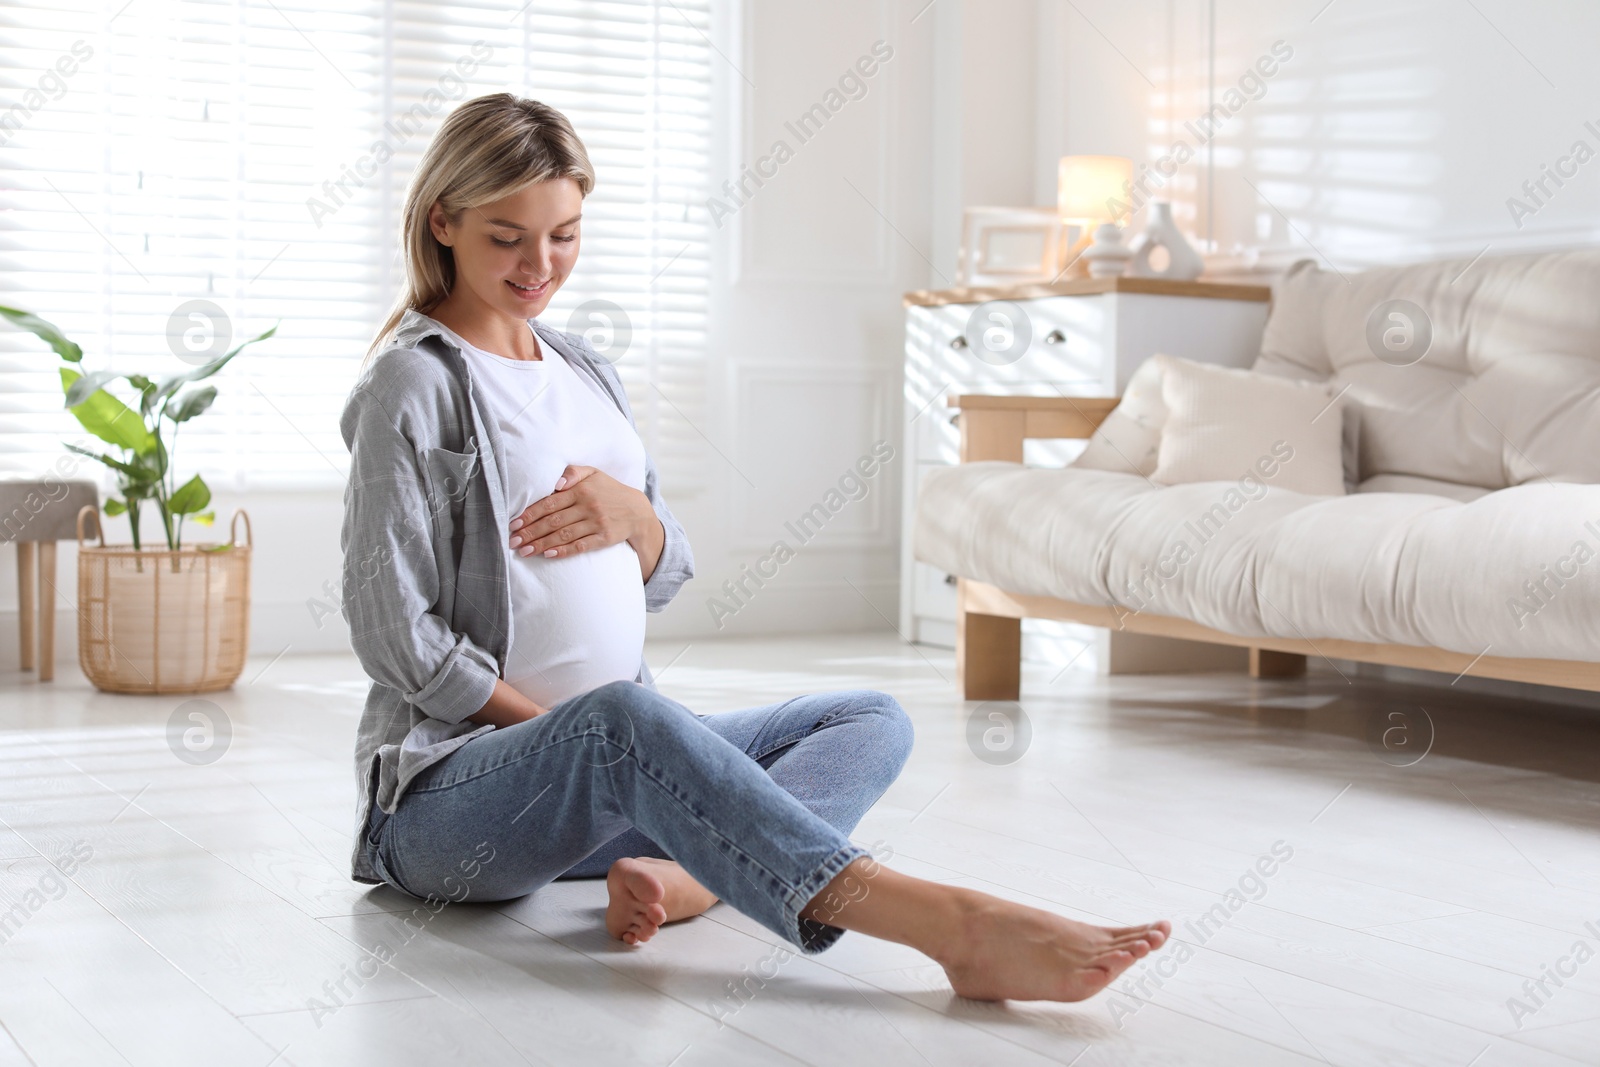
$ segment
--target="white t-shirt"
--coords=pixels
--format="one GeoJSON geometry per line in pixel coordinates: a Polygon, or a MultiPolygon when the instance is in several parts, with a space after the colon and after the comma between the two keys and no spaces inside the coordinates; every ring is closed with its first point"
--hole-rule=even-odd
{"type": "MultiPolygon", "coordinates": [[[[513,611],[513,641],[507,663],[506,682],[545,708],[610,681],[635,679],[642,661],[646,611],[640,560],[627,541],[558,558],[518,554],[525,544],[510,548],[511,530],[504,531],[513,611]]],[[[636,432],[602,387],[548,346],[540,344],[542,360],[517,360],[477,349],[452,332],[479,383],[487,410],[482,414],[497,424],[505,453],[497,456],[508,486],[508,522],[531,504],[551,494],[568,463],[591,466],[642,492],[645,485],[645,450],[636,432]]]]}

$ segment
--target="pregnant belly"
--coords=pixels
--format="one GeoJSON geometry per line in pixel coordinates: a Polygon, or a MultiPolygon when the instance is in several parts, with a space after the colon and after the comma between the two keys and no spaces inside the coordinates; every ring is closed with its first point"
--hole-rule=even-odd
{"type": "Polygon", "coordinates": [[[645,601],[639,559],[631,546],[624,542],[565,558],[522,557],[511,554],[510,573],[514,618],[512,647],[507,666],[507,682],[545,708],[614,680],[632,680],[638,673],[645,631],[645,601]]]}

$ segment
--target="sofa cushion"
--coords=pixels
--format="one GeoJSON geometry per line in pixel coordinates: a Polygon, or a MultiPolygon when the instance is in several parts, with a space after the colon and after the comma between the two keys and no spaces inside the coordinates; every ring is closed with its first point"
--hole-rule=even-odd
{"type": "Polygon", "coordinates": [[[1342,407],[1327,385],[1178,359],[1167,360],[1161,390],[1167,414],[1161,433],[1154,482],[1169,484],[1231,480],[1248,473],[1271,479],[1274,484],[1303,493],[1341,495],[1345,490],[1341,458],[1342,407]]]}
{"type": "MultiPolygon", "coordinates": [[[[1158,465],[1161,439],[1169,412],[1163,397],[1163,384],[1173,357],[1154,353],[1135,370],[1119,402],[1086,443],[1084,450],[1070,464],[1075,467],[1152,477],[1158,465]]],[[[1345,492],[1356,492],[1359,467],[1359,415],[1351,406],[1341,404],[1341,462],[1345,492]]],[[[1264,373],[1299,380],[1322,380],[1307,369],[1269,364],[1264,373]]]]}
{"type": "Polygon", "coordinates": [[[1377,475],[1362,482],[1356,491],[1363,492],[1394,492],[1436,495],[1463,502],[1467,502],[1487,495],[1490,491],[1478,486],[1468,486],[1434,479],[1392,474],[1388,475],[1377,475]]]}
{"type": "Polygon", "coordinates": [[[1328,638],[1434,647],[1473,654],[1600,661],[1600,486],[1529,484],[1461,502],[1431,493],[1375,492],[1341,496],[1309,496],[1269,486],[1258,494],[1235,484],[1207,483],[1158,487],[1135,475],[1090,470],[1030,468],[1003,462],[977,462],[929,472],[920,490],[913,541],[915,557],[951,573],[991,583],[1012,592],[1189,619],[1230,634],[1306,639],[1328,638]]]}
{"type": "Polygon", "coordinates": [[[1600,483],[1600,303],[1593,296],[1600,284],[1600,249],[1394,266],[1341,276],[1305,261],[1293,266],[1274,283],[1273,304],[1255,370],[1331,381],[1361,413],[1360,479],[1397,474],[1492,489],[1538,481],[1600,483]],[[1416,341],[1411,352],[1391,350],[1383,340],[1408,332],[1416,341]]]}

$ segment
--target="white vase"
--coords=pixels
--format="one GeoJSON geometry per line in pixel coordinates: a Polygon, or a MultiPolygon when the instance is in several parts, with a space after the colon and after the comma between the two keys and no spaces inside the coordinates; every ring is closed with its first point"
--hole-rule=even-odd
{"type": "Polygon", "coordinates": [[[1129,272],[1132,276],[1186,280],[1191,280],[1200,276],[1204,269],[1204,262],[1201,256],[1188,242],[1173,220],[1170,201],[1152,201],[1150,222],[1146,231],[1137,238],[1132,245],[1133,257],[1129,272]],[[1166,249],[1170,261],[1164,269],[1158,270],[1151,266],[1151,255],[1157,247],[1166,249]]]}

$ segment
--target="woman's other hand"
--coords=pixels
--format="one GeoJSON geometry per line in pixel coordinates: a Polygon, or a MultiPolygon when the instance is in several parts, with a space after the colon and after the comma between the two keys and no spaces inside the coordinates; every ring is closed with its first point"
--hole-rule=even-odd
{"type": "Polygon", "coordinates": [[[510,522],[510,546],[520,556],[539,554],[548,558],[559,558],[628,541],[639,555],[646,580],[659,558],[665,532],[647,496],[591,466],[569,465],[557,482],[556,491],[527,507],[510,522]]]}
{"type": "Polygon", "coordinates": [[[498,728],[510,726],[546,714],[548,710],[521,693],[503,679],[497,679],[494,690],[483,708],[466,718],[480,725],[492,725],[498,728]]]}

